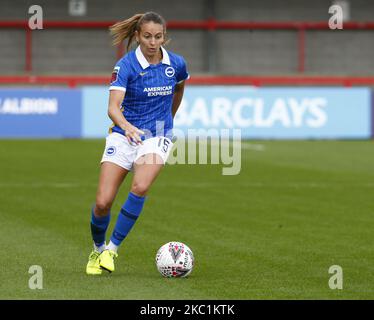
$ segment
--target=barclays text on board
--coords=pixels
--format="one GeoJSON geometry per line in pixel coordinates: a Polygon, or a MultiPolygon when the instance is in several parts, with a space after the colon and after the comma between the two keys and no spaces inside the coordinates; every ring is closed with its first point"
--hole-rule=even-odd
{"type": "Polygon", "coordinates": [[[243,138],[369,138],[371,134],[371,91],[367,88],[279,88],[225,87],[191,87],[186,93],[181,106],[175,118],[175,127],[185,130],[189,128],[214,128],[221,129],[226,128],[241,129],[243,138]]]}
{"type": "Polygon", "coordinates": [[[192,99],[189,105],[185,98],[174,122],[176,126],[186,126],[190,127],[200,124],[205,127],[248,128],[246,127],[272,128],[278,124],[286,128],[307,126],[313,128],[320,128],[327,124],[328,117],[326,108],[328,101],[324,98],[304,98],[300,100],[293,98],[277,98],[268,109],[263,98],[240,98],[236,100],[231,100],[224,97],[212,98],[210,101],[201,97],[192,99]]]}
{"type": "MultiPolygon", "coordinates": [[[[174,126],[179,133],[194,129],[240,129],[242,138],[277,139],[318,139],[351,138],[366,139],[372,137],[372,94],[370,88],[346,88],[308,87],[258,88],[243,86],[187,86],[182,103],[174,120],[174,126]]],[[[77,89],[0,89],[0,137],[77,137],[100,138],[106,135],[111,121],[107,118],[108,87],[95,87],[91,86],[77,89]]]]}

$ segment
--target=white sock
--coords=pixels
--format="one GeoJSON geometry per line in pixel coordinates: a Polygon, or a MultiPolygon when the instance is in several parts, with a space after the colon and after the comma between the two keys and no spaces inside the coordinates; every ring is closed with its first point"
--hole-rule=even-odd
{"type": "Polygon", "coordinates": [[[105,243],[98,247],[94,242],[94,247],[95,251],[99,252],[100,253],[106,249],[106,247],[105,242],[103,242],[105,243]]]}
{"type": "Polygon", "coordinates": [[[112,251],[117,252],[118,248],[117,244],[116,246],[111,240],[108,245],[106,247],[107,250],[111,250],[112,251]]]}

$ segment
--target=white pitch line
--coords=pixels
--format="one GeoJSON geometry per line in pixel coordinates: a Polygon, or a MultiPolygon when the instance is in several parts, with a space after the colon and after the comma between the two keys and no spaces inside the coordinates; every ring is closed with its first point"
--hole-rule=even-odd
{"type": "MultiPolygon", "coordinates": [[[[265,145],[244,141],[239,141],[235,140],[235,144],[239,142],[241,149],[244,149],[256,151],[265,151],[265,145]]],[[[199,141],[197,145],[199,144],[206,145],[210,144],[216,146],[216,145],[220,145],[223,141],[225,142],[225,146],[229,145],[230,146],[235,146],[234,144],[234,140],[225,140],[215,139],[211,139],[210,143],[208,140],[203,140],[199,141]]]]}
{"type": "Polygon", "coordinates": [[[265,146],[261,144],[257,144],[246,142],[242,142],[241,147],[242,149],[246,149],[256,151],[265,151],[265,146]]]}
{"type": "Polygon", "coordinates": [[[0,188],[22,188],[26,187],[35,188],[72,188],[79,187],[88,186],[87,184],[75,183],[0,183],[0,188]]]}
{"type": "MultiPolygon", "coordinates": [[[[318,182],[298,182],[276,183],[250,182],[238,182],[234,184],[215,183],[207,182],[197,182],[191,181],[189,182],[181,182],[155,183],[155,188],[160,187],[183,187],[190,186],[194,188],[208,188],[217,187],[224,188],[237,187],[260,188],[352,188],[357,187],[370,188],[374,188],[374,183],[357,183],[355,184],[351,182],[322,183],[318,182]]],[[[71,188],[92,187],[96,187],[97,183],[77,183],[73,182],[69,183],[49,183],[0,183],[0,188],[71,188]]]]}

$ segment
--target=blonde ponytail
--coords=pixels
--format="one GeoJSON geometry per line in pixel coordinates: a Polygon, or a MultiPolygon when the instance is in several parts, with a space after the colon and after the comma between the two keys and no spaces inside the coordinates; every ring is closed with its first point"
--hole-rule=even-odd
{"type": "Polygon", "coordinates": [[[135,35],[135,31],[137,30],[138,23],[141,18],[144,14],[135,14],[135,15],[128,19],[116,23],[109,28],[110,32],[113,38],[113,45],[116,46],[121,44],[124,40],[128,38],[127,51],[133,41],[135,35]]]}
{"type": "Polygon", "coordinates": [[[113,38],[113,45],[116,46],[122,44],[128,38],[127,48],[127,52],[128,51],[134,39],[135,35],[135,31],[140,31],[141,24],[151,21],[162,25],[164,30],[164,34],[166,34],[166,23],[163,17],[158,14],[154,12],[147,12],[143,14],[136,14],[129,18],[125,20],[118,22],[113,25],[109,27],[110,33],[113,38]]]}

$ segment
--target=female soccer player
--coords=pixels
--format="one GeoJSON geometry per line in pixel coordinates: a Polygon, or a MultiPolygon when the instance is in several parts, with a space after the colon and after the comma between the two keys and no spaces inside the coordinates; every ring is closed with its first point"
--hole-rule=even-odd
{"type": "Polygon", "coordinates": [[[171,139],[172,135],[173,119],[182,99],[184,90],[184,81],[189,78],[186,68],[185,60],[180,56],[164,49],[163,45],[166,41],[166,22],[158,13],[148,12],[144,14],[137,14],[126,20],[117,23],[109,28],[114,38],[113,44],[118,45],[128,38],[128,50],[135,39],[138,45],[136,49],[128,52],[115,66],[112,75],[109,99],[108,114],[113,123],[106,140],[106,144],[101,163],[101,168],[95,204],[91,213],[91,232],[94,244],[94,249],[89,256],[86,273],[91,275],[102,274],[102,268],[110,272],[114,271],[114,257],[118,256],[117,249],[128,234],[141,213],[148,190],[160,172],[166,161],[172,147],[171,139]],[[108,245],[105,242],[105,234],[110,221],[110,209],[121,184],[130,171],[133,171],[133,178],[129,194],[121,209],[108,245]]]}

